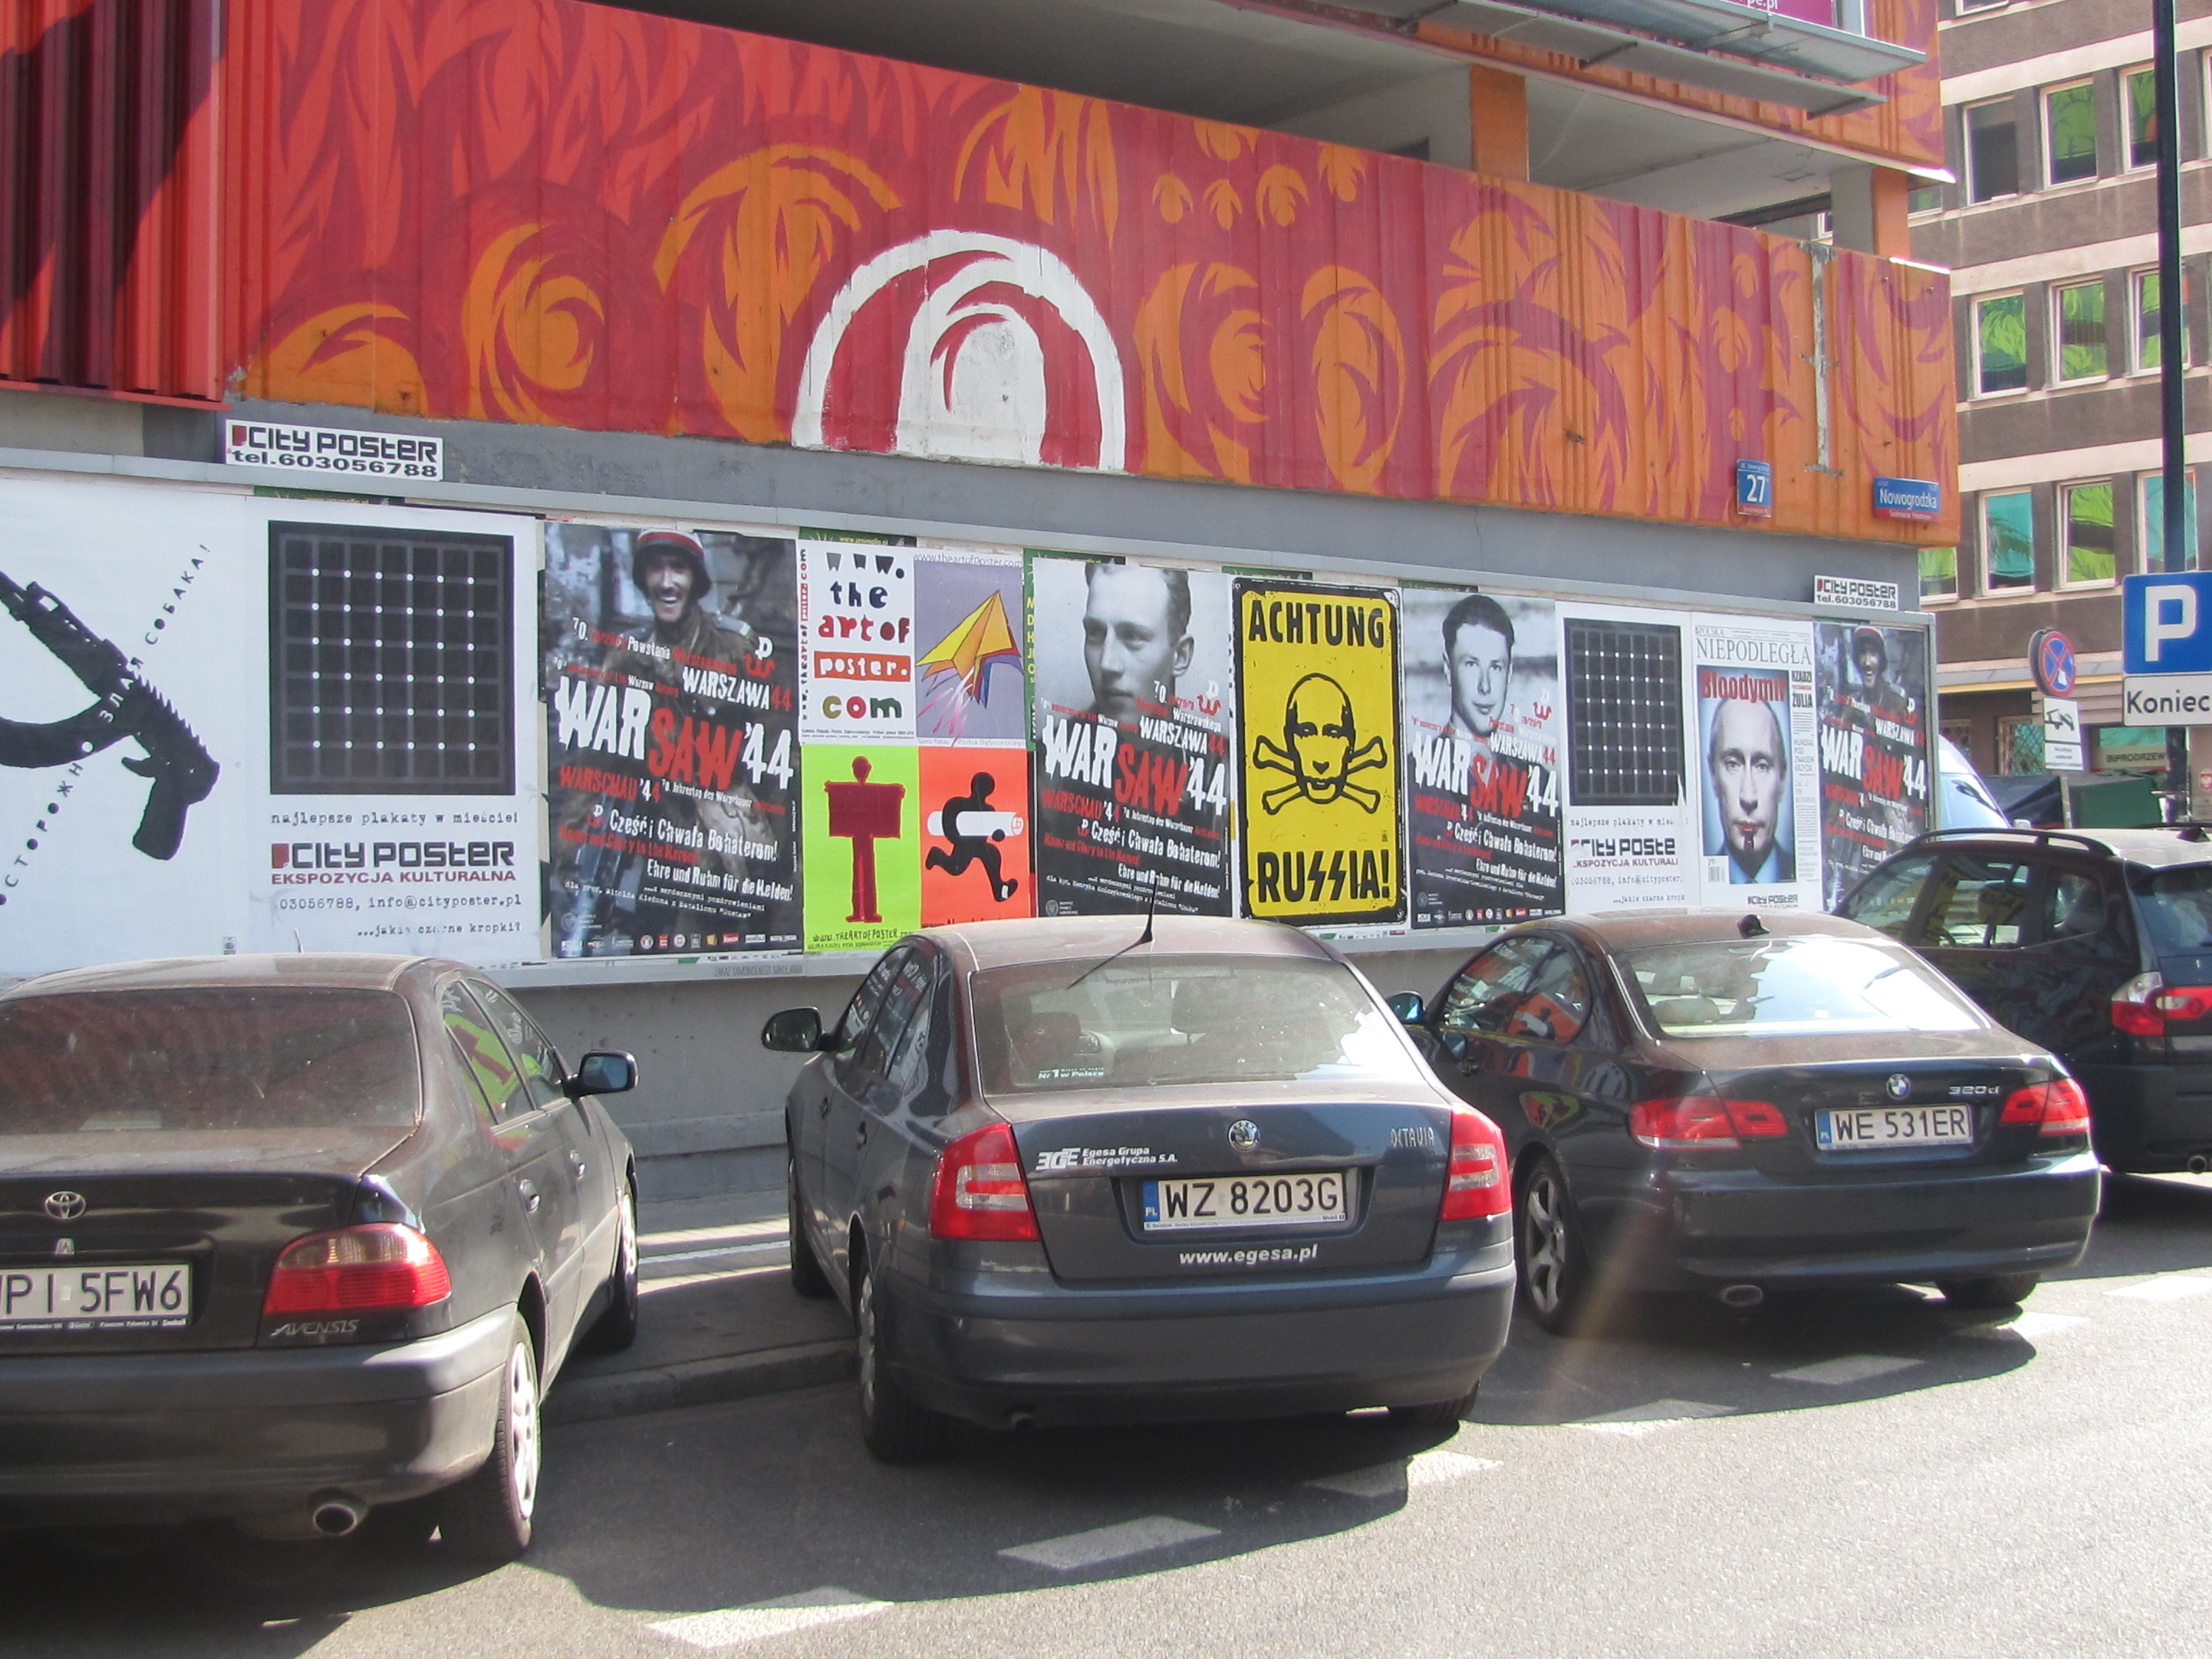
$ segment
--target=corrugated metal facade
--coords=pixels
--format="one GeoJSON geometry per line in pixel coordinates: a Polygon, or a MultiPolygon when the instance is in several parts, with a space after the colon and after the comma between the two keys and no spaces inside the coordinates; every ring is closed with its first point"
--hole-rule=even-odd
{"type": "Polygon", "coordinates": [[[8,0],[0,8],[0,386],[14,381],[195,400],[219,398],[223,374],[215,301],[219,266],[219,108],[215,89],[223,0],[8,0]]]}

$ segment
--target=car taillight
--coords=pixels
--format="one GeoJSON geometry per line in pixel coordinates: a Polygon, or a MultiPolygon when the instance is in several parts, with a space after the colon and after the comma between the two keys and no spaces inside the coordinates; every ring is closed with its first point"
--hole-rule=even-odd
{"type": "Polygon", "coordinates": [[[2019,1089],[2007,1101],[2001,1115],[2001,1123],[2017,1126],[2037,1125],[2039,1136],[2085,1136],[2090,1129],[2090,1113],[2087,1096],[2077,1082],[2068,1077],[2019,1089]]]}
{"type": "Polygon", "coordinates": [[[939,1155],[932,1194],[929,1230],[934,1237],[1000,1241],[1036,1241],[1040,1236],[1012,1129],[1000,1122],[974,1131],[951,1144],[939,1155]]]}
{"type": "Polygon", "coordinates": [[[276,1259],[264,1296],[264,1316],[407,1310],[428,1306],[445,1299],[451,1291],[448,1270],[435,1246],[419,1231],[397,1224],[372,1224],[307,1237],[287,1246],[276,1259]]]}
{"type": "Polygon", "coordinates": [[[2125,1034],[2142,1036],[2164,1036],[2169,1021],[2198,1022],[2212,1017],[2212,987],[2166,985],[2160,975],[2154,972],[2138,975],[2115,991],[2111,1004],[2111,1019],[2115,1029],[2125,1034]]]}
{"type": "Polygon", "coordinates": [[[1786,1121],[1778,1109],[1770,1103],[1723,1099],[1713,1097],[1660,1097],[1637,1103],[1631,1109],[1631,1129],[1636,1139],[1646,1146],[1664,1150],[1720,1151],[1739,1149],[1742,1139],[1780,1137],[1787,1133],[1786,1121]]]}
{"type": "Polygon", "coordinates": [[[1505,1147],[1501,1132],[1486,1115],[1467,1106],[1453,1107],[1447,1176],[1438,1219],[1445,1221],[1479,1219],[1507,1214],[1512,1204],[1505,1147]]]}

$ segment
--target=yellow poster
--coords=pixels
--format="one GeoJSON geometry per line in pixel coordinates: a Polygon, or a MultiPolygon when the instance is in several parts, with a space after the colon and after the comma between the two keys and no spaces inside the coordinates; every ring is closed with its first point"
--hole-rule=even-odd
{"type": "Polygon", "coordinates": [[[1398,624],[1393,592],[1242,580],[1235,585],[1241,756],[1240,848],[1245,909],[1251,915],[1306,924],[1393,922],[1406,914],[1400,837],[1398,732],[1398,624]]]}

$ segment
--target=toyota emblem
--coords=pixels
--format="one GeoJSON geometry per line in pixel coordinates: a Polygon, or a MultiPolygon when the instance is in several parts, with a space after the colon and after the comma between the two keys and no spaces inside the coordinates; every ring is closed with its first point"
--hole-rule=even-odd
{"type": "Polygon", "coordinates": [[[74,1220],[82,1216],[88,1207],[86,1199],[80,1194],[73,1191],[63,1190],[50,1194],[44,1201],[43,1209],[54,1220],[64,1222],[74,1220]]]}
{"type": "Polygon", "coordinates": [[[1887,1083],[1887,1092],[1893,1099],[1902,1101],[1908,1098],[1912,1091],[1912,1082],[1906,1074],[1897,1073],[1890,1075],[1887,1083]]]}
{"type": "Polygon", "coordinates": [[[1260,1136],[1259,1126],[1248,1120],[1240,1120],[1229,1126],[1228,1136],[1231,1145],[1241,1150],[1248,1150],[1256,1146],[1260,1136]]]}

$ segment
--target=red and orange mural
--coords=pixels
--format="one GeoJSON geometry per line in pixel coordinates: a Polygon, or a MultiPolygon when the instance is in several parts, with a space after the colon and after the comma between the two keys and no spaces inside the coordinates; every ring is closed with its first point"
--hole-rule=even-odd
{"type": "Polygon", "coordinates": [[[229,337],[243,396],[424,415],[647,431],[1728,525],[1737,458],[1775,464],[1778,528],[1885,539],[1947,539],[1955,529],[1874,520],[1872,476],[1948,477],[1956,454],[1948,289],[1941,275],[1848,253],[1829,261],[1819,288],[1804,246],[1739,228],[1248,129],[562,0],[234,0],[228,54],[229,337]]]}

